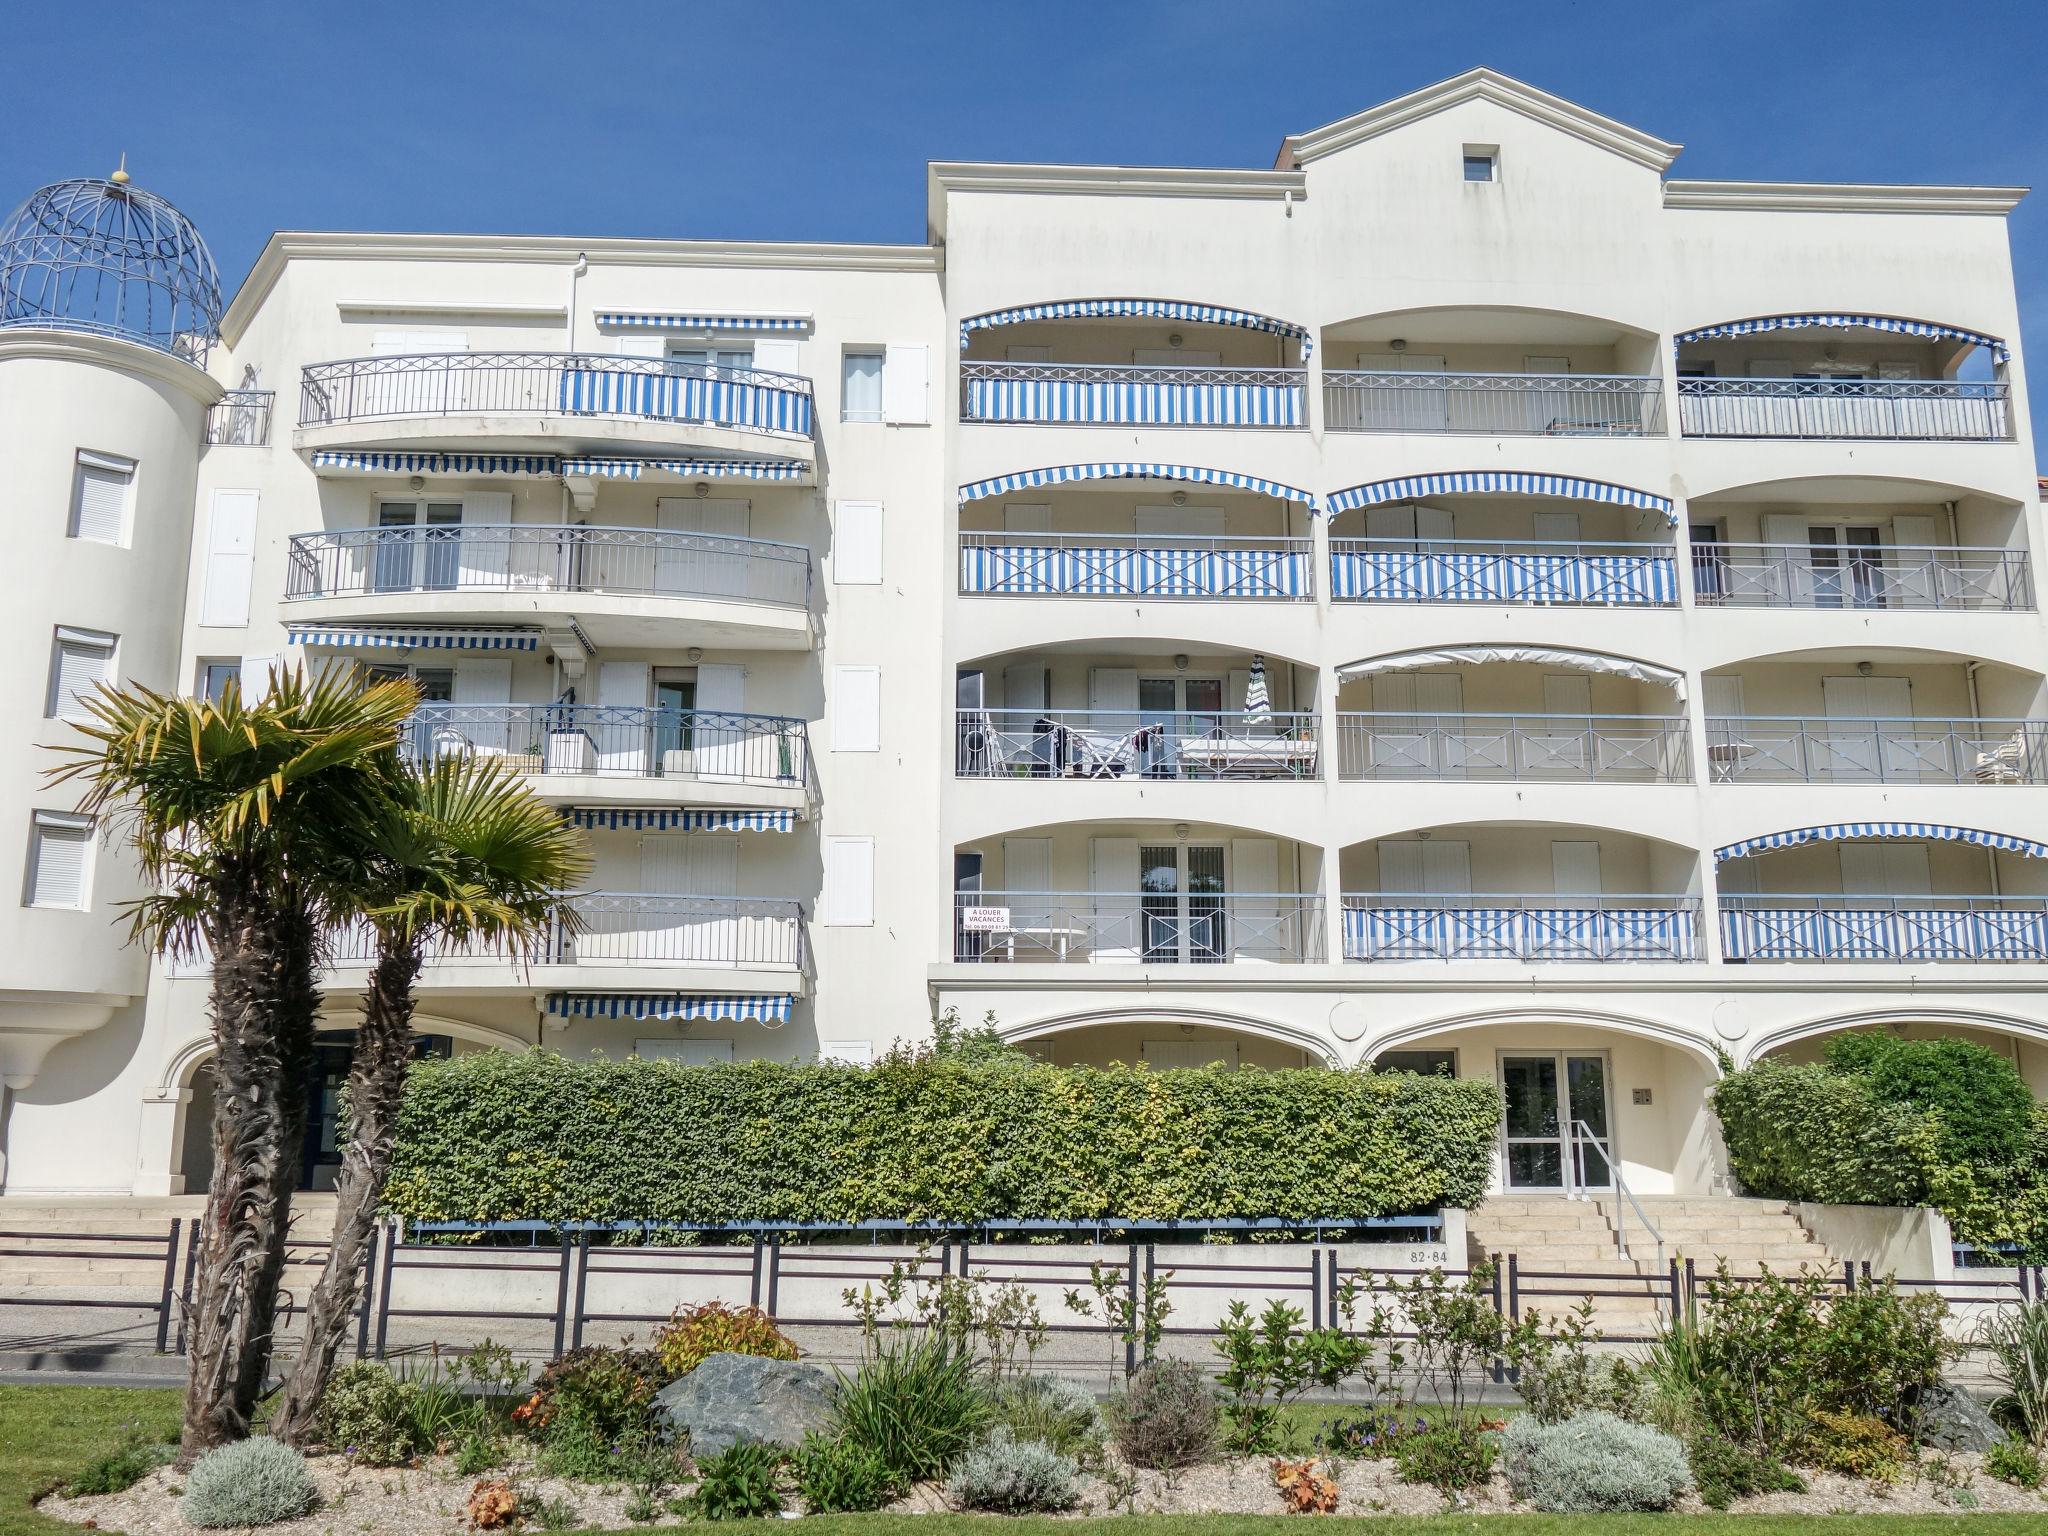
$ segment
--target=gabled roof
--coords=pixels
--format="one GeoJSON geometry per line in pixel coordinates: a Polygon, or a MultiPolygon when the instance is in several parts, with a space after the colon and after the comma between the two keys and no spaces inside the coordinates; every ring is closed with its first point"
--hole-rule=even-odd
{"type": "Polygon", "coordinates": [[[1275,168],[1299,168],[1313,160],[1393,130],[1433,114],[1475,100],[1493,102],[1661,173],[1668,169],[1682,148],[1483,66],[1283,141],[1275,168]]]}

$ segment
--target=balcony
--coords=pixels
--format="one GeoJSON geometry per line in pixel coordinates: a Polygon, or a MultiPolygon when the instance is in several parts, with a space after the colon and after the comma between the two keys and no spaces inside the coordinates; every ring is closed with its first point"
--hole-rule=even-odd
{"type": "Polygon", "coordinates": [[[1323,950],[1322,899],[1297,893],[1204,892],[1021,892],[984,890],[955,896],[954,960],[963,964],[1113,964],[1152,965],[1295,964],[1320,962],[1323,950]]]}
{"type": "Polygon", "coordinates": [[[1319,776],[1315,715],[1308,712],[1200,713],[964,709],[956,712],[956,776],[964,778],[1080,780],[1225,781],[1311,780],[1319,776]]]}
{"type": "Polygon", "coordinates": [[[960,534],[960,593],[973,596],[1048,596],[1131,599],[1300,600],[1313,597],[1313,542],[1310,538],[978,532],[960,534]]]}
{"type": "Polygon", "coordinates": [[[1306,370],[1288,368],[965,361],[961,363],[961,418],[963,422],[1180,427],[1305,428],[1306,370]]]}
{"type": "Polygon", "coordinates": [[[1489,961],[1593,963],[1699,960],[1699,903],[1696,898],[1647,895],[1474,894],[1456,895],[1373,892],[1344,896],[1343,935],[1346,961],[1489,961]]]}
{"type": "Polygon", "coordinates": [[[443,619],[474,622],[554,615],[578,620],[596,645],[675,645],[677,621],[691,624],[690,640],[701,644],[801,650],[811,645],[809,552],[803,546],[749,538],[632,527],[452,524],[343,529],[291,537],[285,597],[296,617],[443,619]]]}
{"type": "Polygon", "coordinates": [[[2012,441],[2010,386],[2006,381],[1832,378],[1719,378],[1683,377],[1678,380],[1680,433],[1686,437],[1922,441],[2012,441]]]}
{"type": "Polygon", "coordinates": [[[1370,370],[1325,370],[1324,377],[1325,429],[1334,432],[1576,437],[1646,437],[1665,434],[1662,380],[1652,375],[1370,370]]]}
{"type": "Polygon", "coordinates": [[[1808,609],[1884,609],[1930,611],[2030,611],[2034,606],[2028,558],[2023,549],[1904,544],[1809,542],[1804,543],[1694,542],[1691,554],[1694,600],[1700,606],[1808,609]]]}
{"type": "Polygon", "coordinates": [[[261,446],[268,445],[275,392],[266,390],[241,389],[225,391],[221,398],[207,409],[201,441],[208,446],[234,445],[261,446]]]}
{"type": "Polygon", "coordinates": [[[1534,604],[1597,607],[1672,607],[1678,603],[1677,561],[1673,553],[1637,542],[1429,540],[1398,538],[1335,538],[1331,539],[1332,600],[1345,602],[1534,604]]]}
{"type": "Polygon", "coordinates": [[[1715,783],[1870,783],[1979,785],[2048,785],[2048,721],[2023,719],[1872,718],[1776,716],[1712,716],[1707,719],[1708,757],[1715,783]]]}
{"type": "Polygon", "coordinates": [[[2048,962],[2048,899],[2034,896],[1881,895],[1824,893],[1755,895],[1725,894],[1719,899],[1723,953],[1730,962],[1883,963],[2048,962]]]}
{"type": "Polygon", "coordinates": [[[1496,714],[1421,715],[1404,713],[1345,712],[1338,715],[1339,777],[1346,780],[1391,780],[1658,783],[1688,782],[1691,777],[1689,731],[1684,716],[1496,714]]]}

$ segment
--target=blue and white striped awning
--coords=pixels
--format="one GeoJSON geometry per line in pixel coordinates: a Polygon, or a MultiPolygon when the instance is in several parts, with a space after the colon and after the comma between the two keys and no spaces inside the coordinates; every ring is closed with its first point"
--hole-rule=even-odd
{"type": "Polygon", "coordinates": [[[1928,338],[1945,338],[1991,349],[1998,363],[2009,360],[2009,345],[1996,337],[1945,324],[1885,316],[1833,313],[1810,313],[1757,317],[1699,328],[1674,335],[1674,349],[1687,343],[1748,335],[1783,329],[1814,327],[1849,327],[1871,329],[1928,338]]]}
{"type": "Polygon", "coordinates": [[[807,331],[812,323],[808,315],[751,315],[727,312],[615,312],[598,312],[595,323],[602,329],[643,329],[689,331],[717,331],[787,333],[807,331]]]}
{"type": "Polygon", "coordinates": [[[545,1005],[547,1014],[564,1018],[648,1020],[722,1020],[780,1024],[789,1020],[796,1000],[792,994],[732,995],[664,993],[618,993],[556,992],[548,994],[545,1005]]]}
{"type": "Polygon", "coordinates": [[[537,651],[541,645],[541,630],[499,627],[445,627],[349,625],[287,625],[287,638],[293,644],[350,649],[537,651]]]}
{"type": "Polygon", "coordinates": [[[813,466],[801,460],[781,458],[752,460],[709,460],[645,458],[572,458],[561,460],[560,471],[564,476],[638,480],[646,473],[669,474],[682,478],[737,478],[779,481],[804,479],[813,472],[813,466]]]}
{"type": "Polygon", "coordinates": [[[1014,307],[965,318],[960,323],[960,342],[964,349],[972,331],[1033,321],[1084,318],[1135,318],[1160,319],[1252,329],[1295,339],[1301,344],[1304,360],[1311,354],[1311,340],[1304,326],[1254,312],[1183,301],[1136,298],[1101,298],[1048,302],[1014,307]]]}
{"type": "Polygon", "coordinates": [[[2032,858],[2048,858],[2048,845],[2025,838],[1962,827],[1906,822],[1863,822],[1813,826],[1755,837],[1717,848],[1713,853],[1716,864],[1758,853],[1816,842],[1858,839],[1887,838],[1970,843],[2032,858]]]}
{"type": "Polygon", "coordinates": [[[1305,491],[1241,473],[1196,467],[1142,463],[1090,463],[1033,469],[960,486],[957,499],[960,505],[1017,490],[1069,482],[1102,479],[1158,480],[1209,484],[1249,491],[1305,504],[1312,513],[1319,509],[1315,496],[1305,491]]]}
{"type": "Polygon", "coordinates": [[[1674,526],[1678,517],[1672,499],[1623,486],[1578,477],[1507,471],[1469,471],[1410,476],[1355,486],[1330,494],[1327,505],[1332,515],[1354,508],[1433,495],[1458,494],[1511,494],[1591,500],[1661,512],[1674,526]]]}
{"type": "Polygon", "coordinates": [[[504,476],[555,476],[561,472],[561,461],[554,455],[530,455],[384,452],[321,450],[312,453],[312,468],[369,473],[481,475],[504,476]]]}
{"type": "Polygon", "coordinates": [[[567,812],[571,823],[587,830],[682,831],[737,831],[790,832],[795,829],[796,812],[788,809],[724,809],[576,807],[567,812]]]}

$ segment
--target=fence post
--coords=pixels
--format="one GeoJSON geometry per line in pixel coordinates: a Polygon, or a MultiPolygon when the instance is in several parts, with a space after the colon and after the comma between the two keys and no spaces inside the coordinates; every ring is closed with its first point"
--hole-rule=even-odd
{"type": "Polygon", "coordinates": [[[174,1217],[170,1220],[159,1299],[155,1351],[159,1355],[166,1353],[174,1299],[179,1243],[183,1224],[180,1218],[174,1217]]]}
{"type": "Polygon", "coordinates": [[[1684,1262],[1684,1276],[1686,1315],[1687,1321],[1691,1322],[1696,1315],[1697,1305],[1697,1277],[1695,1260],[1688,1256],[1684,1262]]]}
{"type": "Polygon", "coordinates": [[[571,1347],[580,1347],[583,1333],[588,1267],[589,1232],[586,1228],[578,1233],[572,1257],[571,1248],[565,1237],[563,1245],[562,1273],[558,1285],[555,1351],[558,1357],[562,1352],[564,1325],[563,1309],[572,1306],[571,1329],[571,1347]],[[574,1269],[573,1304],[570,1300],[570,1272],[574,1269]]]}
{"type": "Polygon", "coordinates": [[[1323,1275],[1322,1250],[1311,1247],[1309,1261],[1311,1284],[1311,1306],[1309,1315],[1312,1320],[1322,1318],[1325,1314],[1322,1283],[1323,1275]]]}
{"type": "Polygon", "coordinates": [[[1149,1242],[1145,1247],[1145,1277],[1144,1300],[1145,1315],[1142,1320],[1144,1335],[1144,1357],[1147,1364],[1152,1363],[1154,1347],[1151,1324],[1152,1298],[1155,1273],[1155,1246],[1149,1242]]]}
{"type": "Polygon", "coordinates": [[[1339,1262],[1337,1250],[1334,1246],[1327,1250],[1329,1323],[1332,1328],[1339,1326],[1340,1318],[1338,1298],[1339,1282],[1339,1262]]]}
{"type": "MultiPolygon", "coordinates": [[[[1502,1255],[1496,1252],[1489,1256],[1489,1266],[1491,1273],[1491,1301],[1497,1317],[1504,1316],[1502,1255]]],[[[1489,1369],[1493,1381],[1497,1384],[1505,1380],[1505,1361],[1497,1355],[1490,1363],[1489,1369]]]]}
{"type": "MultiPolygon", "coordinates": [[[[1520,1285],[1519,1252],[1512,1252],[1507,1257],[1507,1290],[1508,1316],[1511,1324],[1518,1324],[1520,1315],[1520,1285]]],[[[1519,1367],[1510,1367],[1504,1372],[1509,1381],[1519,1381],[1519,1367]]]]}
{"type": "Polygon", "coordinates": [[[762,1297],[763,1271],[763,1251],[764,1247],[762,1234],[757,1231],[753,1238],[753,1246],[749,1305],[759,1310],[762,1297]]]}
{"type": "Polygon", "coordinates": [[[1672,1321],[1675,1326],[1683,1316],[1682,1276],[1679,1260],[1674,1256],[1669,1262],[1668,1287],[1672,1321]]]}
{"type": "Polygon", "coordinates": [[[179,1300],[175,1348],[175,1353],[182,1356],[187,1352],[187,1324],[191,1309],[194,1276],[198,1251],[203,1241],[205,1230],[203,1218],[194,1222],[188,1236],[179,1300]]]}
{"type": "Polygon", "coordinates": [[[1136,1372],[1136,1336],[1139,1325],[1138,1275],[1138,1246],[1133,1243],[1127,1247],[1127,1322],[1125,1332],[1125,1358],[1127,1378],[1136,1372]]]}
{"type": "Polygon", "coordinates": [[[370,1315],[378,1267],[379,1227],[374,1222],[369,1230],[363,1268],[363,1287],[358,1304],[357,1332],[355,1354],[359,1361],[367,1354],[370,1315]]]}
{"type": "Polygon", "coordinates": [[[1853,1294],[1857,1288],[1856,1283],[1855,1264],[1853,1260],[1845,1260],[1843,1264],[1843,1282],[1847,1293],[1853,1294]]]}
{"type": "Polygon", "coordinates": [[[767,1259],[766,1310],[771,1317],[777,1315],[779,1280],[779,1263],[780,1241],[779,1234],[770,1233],[767,1238],[767,1259]]]}
{"type": "Polygon", "coordinates": [[[399,1246],[399,1233],[394,1222],[384,1249],[377,1298],[374,1358],[381,1361],[387,1358],[387,1337],[391,1303],[391,1289],[396,1253],[399,1246]]]}

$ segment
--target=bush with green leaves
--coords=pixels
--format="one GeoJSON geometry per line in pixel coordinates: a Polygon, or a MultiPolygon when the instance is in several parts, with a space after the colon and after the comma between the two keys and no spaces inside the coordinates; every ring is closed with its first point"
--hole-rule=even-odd
{"type": "Polygon", "coordinates": [[[614,1447],[647,1430],[655,1396],[668,1379],[654,1352],[626,1347],[585,1346],[569,1351],[546,1366],[535,1383],[531,1397],[511,1414],[514,1423],[541,1447],[540,1463],[550,1472],[569,1477],[602,1478],[610,1475],[617,1459],[614,1447]]]}
{"type": "Polygon", "coordinates": [[[1133,1467],[1169,1471],[1203,1462],[1215,1454],[1220,1436],[1219,1407],[1213,1386],[1199,1367],[1188,1361],[1166,1359],[1143,1366],[1102,1408],[1110,1438],[1123,1460],[1133,1467]]]}
{"type": "Polygon", "coordinates": [[[1010,1514],[1057,1512],[1074,1507],[1079,1497],[1079,1469],[1074,1461],[1041,1442],[1018,1439],[1001,1426],[959,1458],[947,1481],[947,1495],[960,1508],[1010,1514]]]}
{"type": "Polygon", "coordinates": [[[863,1513],[881,1509],[898,1495],[900,1487],[879,1452],[846,1436],[828,1436],[812,1431],[790,1458],[797,1489],[809,1514],[863,1513]]]}
{"type": "Polygon", "coordinates": [[[1548,1424],[1526,1415],[1512,1419],[1501,1439],[1501,1461],[1508,1485],[1517,1498],[1545,1512],[1570,1513],[1668,1510],[1693,1484],[1683,1445],[1676,1439],[1648,1426],[1630,1423],[1602,1410],[1591,1410],[1548,1424]]]}
{"type": "Polygon", "coordinates": [[[1024,1375],[996,1381],[989,1390],[994,1425],[1009,1430],[1017,1440],[1039,1442],[1086,1465],[1098,1457],[1105,1437],[1102,1411],[1093,1391],[1068,1378],[1046,1375],[1024,1375]]]}
{"type": "Polygon", "coordinates": [[[1989,1353],[1992,1375],[2000,1391],[1991,1409],[2005,1427],[2036,1448],[2048,1448],[2048,1300],[2036,1298],[2017,1305],[2000,1307],[1978,1325],[1976,1340],[1989,1353]]]}
{"type": "Polygon", "coordinates": [[[1997,1443],[1984,1455],[1985,1470],[1992,1476],[2019,1487],[2032,1490],[2041,1488],[2044,1477],[2043,1459],[2039,1449],[2023,1439],[2013,1437],[1997,1443]]]}
{"type": "Polygon", "coordinates": [[[247,1527],[271,1524],[305,1515],[318,1505],[319,1494],[303,1456],[271,1437],[255,1437],[217,1447],[198,1458],[187,1475],[180,1509],[186,1522],[204,1528],[247,1527]]]}
{"type": "Polygon", "coordinates": [[[783,1360],[798,1359],[798,1348],[766,1312],[752,1306],[734,1307],[717,1300],[674,1313],[654,1334],[650,1345],[664,1372],[673,1379],[686,1375],[714,1353],[731,1353],[783,1360]]]}
{"type": "Polygon", "coordinates": [[[784,1455],[781,1449],[755,1440],[743,1440],[698,1464],[699,1482],[685,1504],[690,1515],[707,1520],[752,1519],[778,1514],[784,1506],[778,1480],[784,1455]]]}
{"type": "Polygon", "coordinates": [[[1945,1162],[2016,1167],[2028,1157],[2035,1098],[2011,1060],[1975,1042],[1956,1038],[1904,1039],[1886,1032],[1858,1031],[1835,1036],[1828,1044],[1825,1063],[1833,1072],[1862,1078],[1878,1101],[1939,1116],[1936,1150],[1945,1162]]]}
{"type": "Polygon", "coordinates": [[[325,1446],[373,1468],[407,1464],[432,1445],[422,1443],[418,1430],[419,1384],[398,1378],[389,1368],[379,1362],[359,1361],[335,1371],[320,1402],[320,1433],[325,1446]]]}
{"type": "Polygon", "coordinates": [[[1711,1429],[1698,1430],[1686,1443],[1687,1456],[1701,1500],[1713,1509],[1726,1510],[1735,1499],[1775,1492],[1803,1492],[1805,1482],[1778,1458],[1756,1452],[1747,1445],[1711,1429]]]}
{"type": "Polygon", "coordinates": [[[1821,1409],[1815,1412],[1803,1448],[1803,1463],[1816,1468],[1879,1483],[1891,1484],[1902,1478],[1912,1454],[1911,1441],[1883,1420],[1864,1414],[1821,1409]]]}
{"type": "Polygon", "coordinates": [[[1333,1389],[1372,1358],[1375,1340],[1350,1330],[1328,1326],[1305,1327],[1304,1311],[1280,1298],[1272,1298],[1256,1317],[1244,1300],[1231,1300],[1217,1329],[1214,1347],[1224,1363],[1217,1382],[1223,1396],[1228,1447],[1241,1454],[1270,1455],[1282,1449],[1279,1432],[1289,1405],[1312,1388],[1333,1389]]]}
{"type": "Polygon", "coordinates": [[[1474,1203],[1487,1188],[1498,1107],[1490,1084],[1413,1074],[1299,1069],[1250,1072],[1058,1067],[972,1055],[894,1054],[875,1066],[759,1060],[696,1067],[665,1060],[577,1058],[538,1052],[474,1052],[415,1064],[409,1076],[386,1203],[408,1219],[643,1220],[683,1227],[728,1221],[848,1222],[879,1218],[977,1221],[1371,1216],[1474,1203]]]}
{"type": "Polygon", "coordinates": [[[993,1420],[989,1396],[972,1354],[948,1347],[941,1337],[926,1335],[882,1340],[851,1377],[841,1376],[832,1391],[835,1433],[875,1452],[893,1480],[902,1485],[938,1478],[958,1455],[983,1434],[993,1420]]]}
{"type": "Polygon", "coordinates": [[[1393,1442],[1394,1463],[1403,1480],[1415,1484],[1434,1486],[1447,1494],[1479,1486],[1488,1480],[1499,1453],[1499,1437],[1464,1416],[1454,1416],[1431,1423],[1422,1423],[1393,1442]]]}
{"type": "Polygon", "coordinates": [[[118,1493],[131,1487],[151,1471],[170,1462],[175,1457],[176,1447],[170,1444],[145,1440],[132,1433],[119,1447],[96,1456],[70,1478],[62,1487],[65,1497],[78,1497],[118,1493]]]}

